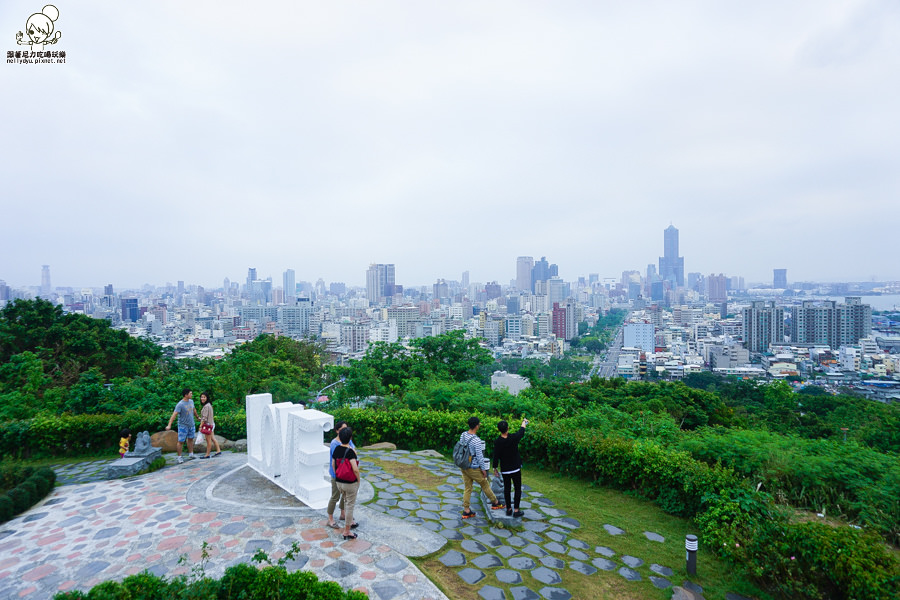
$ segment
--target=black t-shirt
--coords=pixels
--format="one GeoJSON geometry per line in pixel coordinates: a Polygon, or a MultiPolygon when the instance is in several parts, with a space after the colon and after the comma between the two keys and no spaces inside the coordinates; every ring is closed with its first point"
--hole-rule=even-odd
{"type": "MultiPolygon", "coordinates": [[[[341,446],[337,446],[334,451],[332,457],[335,461],[335,473],[337,473],[337,468],[339,465],[341,459],[357,459],[357,455],[353,448],[341,446]]],[[[356,478],[350,481],[344,480],[336,476],[335,479],[340,482],[347,483],[352,483],[356,482],[356,478]]]]}
{"type": "Polygon", "coordinates": [[[499,437],[495,440],[492,461],[494,469],[499,463],[501,472],[512,472],[521,468],[521,460],[518,449],[519,441],[523,438],[525,431],[525,427],[521,427],[517,432],[508,434],[506,438],[499,437]]]}

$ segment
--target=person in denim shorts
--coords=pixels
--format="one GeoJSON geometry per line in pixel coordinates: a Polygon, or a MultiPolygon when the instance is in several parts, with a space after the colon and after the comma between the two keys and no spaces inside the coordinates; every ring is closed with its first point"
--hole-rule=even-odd
{"type": "Polygon", "coordinates": [[[182,392],[183,396],[182,400],[177,403],[174,411],[165,429],[171,430],[172,423],[177,415],[178,421],[178,442],[176,450],[178,456],[177,463],[183,463],[182,450],[182,444],[186,441],[189,453],[189,459],[194,459],[195,419],[200,419],[192,400],[192,391],[186,387],[182,392]]]}

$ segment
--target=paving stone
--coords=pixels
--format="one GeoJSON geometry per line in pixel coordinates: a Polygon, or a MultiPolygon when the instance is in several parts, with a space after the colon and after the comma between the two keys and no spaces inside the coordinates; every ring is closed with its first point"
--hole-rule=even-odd
{"type": "Polygon", "coordinates": [[[477,535],[473,538],[480,542],[489,547],[495,548],[502,545],[502,541],[495,536],[490,534],[480,534],[482,535],[477,535]]]}
{"type": "Polygon", "coordinates": [[[520,553],[515,549],[509,546],[501,546],[495,549],[498,554],[504,558],[509,558],[520,553]]]}
{"type": "Polygon", "coordinates": [[[408,491],[405,492],[401,493],[397,496],[404,500],[410,501],[414,501],[417,507],[421,505],[418,501],[418,497],[415,493],[408,491]]]}
{"type": "Polygon", "coordinates": [[[323,568],[323,571],[335,579],[339,579],[353,574],[357,572],[357,567],[348,561],[342,560],[338,560],[333,563],[323,568]]]}
{"type": "MultiPolygon", "coordinates": [[[[459,518],[450,517],[441,519],[440,522],[444,527],[453,528],[455,529],[463,526],[463,519],[459,518]]],[[[446,512],[441,515],[446,517],[446,512]]]]}
{"type": "Polygon", "coordinates": [[[629,567],[633,568],[637,568],[643,565],[645,563],[642,559],[628,555],[623,555],[621,558],[622,562],[629,567]]]}
{"type": "Polygon", "coordinates": [[[548,568],[561,569],[565,567],[565,562],[555,557],[549,556],[545,556],[540,559],[541,563],[548,568]]]}
{"type": "Polygon", "coordinates": [[[555,553],[561,554],[565,554],[567,548],[561,544],[557,542],[549,542],[543,546],[545,550],[555,553]]]}
{"type": "MultiPolygon", "coordinates": [[[[671,582],[667,579],[663,577],[651,576],[650,575],[649,579],[654,586],[659,589],[666,589],[672,586],[671,582]]],[[[729,599],[726,594],[726,600],[735,600],[733,599],[729,599]]]]}
{"type": "Polygon", "coordinates": [[[572,538],[567,541],[567,544],[572,547],[583,550],[587,550],[590,546],[586,543],[578,539],[572,538]]]}
{"type": "Polygon", "coordinates": [[[438,485],[437,490],[445,492],[448,491],[454,491],[456,488],[453,486],[447,484],[443,484],[439,486],[438,485]]]}
{"type": "Polygon", "coordinates": [[[725,600],[750,600],[750,599],[736,593],[731,592],[727,592],[725,596],[725,600]]]}
{"type": "Polygon", "coordinates": [[[532,590],[523,586],[518,587],[514,587],[509,590],[512,595],[513,600],[540,600],[540,596],[532,590]]]}
{"type": "Polygon", "coordinates": [[[506,596],[505,592],[501,589],[490,585],[486,585],[479,590],[479,596],[485,600],[506,600],[506,596]]]}
{"type": "Polygon", "coordinates": [[[681,586],[692,592],[703,595],[703,588],[699,585],[694,583],[688,580],[684,580],[681,586]]]}
{"type": "Polygon", "coordinates": [[[534,561],[530,558],[523,556],[516,556],[509,559],[508,563],[511,568],[522,571],[531,570],[536,566],[534,561]]]}
{"type": "Polygon", "coordinates": [[[662,543],[665,542],[665,538],[659,534],[653,532],[645,531],[644,530],[643,534],[648,540],[662,543]]]}
{"type": "Polygon", "coordinates": [[[566,589],[551,587],[544,587],[539,591],[542,597],[548,600],[568,600],[572,598],[571,594],[566,589]]]}
{"type": "Polygon", "coordinates": [[[411,524],[416,525],[420,525],[424,523],[424,520],[419,517],[409,515],[411,516],[404,517],[404,521],[411,524]]]}
{"type": "Polygon", "coordinates": [[[604,524],[603,526],[606,531],[611,535],[622,535],[626,533],[625,530],[619,528],[608,524],[604,524]]]}
{"type": "Polygon", "coordinates": [[[591,562],[591,564],[599,569],[606,571],[611,571],[615,569],[617,565],[616,563],[608,559],[604,558],[594,558],[591,562]]]}
{"type": "Polygon", "coordinates": [[[244,522],[233,522],[222,526],[219,530],[219,535],[234,535],[239,533],[245,530],[247,526],[244,522]]]}
{"type": "Polygon", "coordinates": [[[436,521],[440,519],[439,515],[435,512],[424,510],[418,510],[416,514],[417,517],[427,520],[431,520],[436,521]]]}
{"type": "Polygon", "coordinates": [[[439,558],[439,561],[447,567],[454,567],[466,564],[466,560],[465,555],[457,551],[451,550],[439,558]]]}
{"type": "Polygon", "coordinates": [[[494,528],[492,531],[493,535],[503,539],[508,539],[514,534],[508,530],[504,529],[494,528]]]}
{"type": "Polygon", "coordinates": [[[569,568],[575,571],[584,575],[590,575],[597,572],[596,568],[588,564],[578,561],[573,561],[569,563],[569,568]]]}
{"type": "Polygon", "coordinates": [[[554,531],[547,531],[544,535],[550,539],[557,542],[562,542],[567,539],[567,536],[561,533],[554,531]]]}
{"type": "Polygon", "coordinates": [[[408,500],[402,500],[397,503],[398,508],[406,510],[416,510],[420,508],[420,503],[408,500]]]}
{"type": "Polygon", "coordinates": [[[478,527],[471,525],[466,525],[458,530],[465,535],[472,536],[478,535],[482,533],[482,529],[478,527]]]}
{"type": "Polygon", "coordinates": [[[286,561],[284,564],[288,571],[291,572],[303,569],[309,561],[309,557],[302,555],[297,555],[294,559],[290,561],[286,561]]]}
{"type": "Polygon", "coordinates": [[[562,582],[561,578],[557,572],[542,566],[531,571],[531,576],[539,582],[549,585],[554,585],[562,582]]]}
{"type": "Polygon", "coordinates": [[[502,561],[497,557],[490,554],[484,554],[472,559],[471,563],[481,569],[487,569],[502,566],[502,561]]]}
{"type": "Polygon", "coordinates": [[[393,508],[389,510],[386,513],[399,518],[403,518],[409,515],[408,511],[398,508],[393,508]]]}
{"type": "Polygon", "coordinates": [[[672,576],[673,572],[670,568],[657,564],[653,563],[649,567],[651,571],[660,575],[667,577],[672,576]]]}
{"type": "Polygon", "coordinates": [[[570,548],[567,554],[572,558],[578,561],[586,561],[590,560],[590,556],[586,553],[578,549],[574,548],[570,548]]]}
{"type": "Polygon", "coordinates": [[[436,503],[426,502],[421,505],[421,509],[434,512],[440,512],[441,508],[440,504],[436,503]]]}
{"type": "Polygon", "coordinates": [[[421,525],[428,530],[436,532],[442,529],[442,524],[431,521],[427,521],[421,525]]]}
{"type": "Polygon", "coordinates": [[[458,575],[468,584],[475,584],[485,578],[485,574],[479,570],[468,567],[458,571],[458,575]]]}
{"type": "Polygon", "coordinates": [[[517,584],[522,582],[522,578],[518,571],[509,569],[500,569],[495,572],[495,576],[499,582],[506,584],[517,584]]]}
{"type": "Polygon", "coordinates": [[[541,511],[551,517],[562,517],[568,514],[565,510],[549,507],[540,507],[541,511]]]}
{"type": "Polygon", "coordinates": [[[617,572],[628,581],[641,581],[642,579],[640,574],[636,571],[627,567],[620,567],[617,572]]]}
{"type": "Polygon", "coordinates": [[[577,520],[570,517],[561,517],[557,518],[551,518],[550,523],[571,529],[575,529],[580,527],[580,522],[577,520]]]}
{"type": "Polygon", "coordinates": [[[408,564],[405,560],[400,558],[395,555],[391,555],[375,563],[376,566],[383,571],[391,574],[396,573],[406,568],[408,564]]]}
{"type": "Polygon", "coordinates": [[[45,517],[50,513],[45,512],[43,513],[36,513],[27,515],[23,520],[23,523],[27,523],[39,520],[45,517]]]}
{"type": "Polygon", "coordinates": [[[512,536],[506,541],[509,545],[520,548],[528,544],[525,540],[518,536],[512,536]]]}
{"type": "Polygon", "coordinates": [[[544,550],[535,544],[530,544],[522,548],[522,552],[538,558],[546,556],[547,554],[544,550]]]}
{"type": "Polygon", "coordinates": [[[252,554],[261,549],[267,552],[272,549],[273,545],[272,541],[268,540],[258,539],[248,540],[245,545],[244,552],[252,554]]]}
{"type": "Polygon", "coordinates": [[[438,532],[439,534],[449,540],[460,541],[466,539],[463,535],[456,530],[447,528],[449,529],[443,529],[438,532]]]}
{"type": "Polygon", "coordinates": [[[595,548],[595,552],[604,556],[608,558],[615,556],[616,552],[609,548],[604,546],[599,546],[595,548]]]}
{"type": "MultiPolygon", "coordinates": [[[[89,579],[98,574],[109,566],[110,562],[100,561],[94,561],[77,570],[76,577],[82,580],[89,579]]],[[[28,564],[27,567],[31,567],[34,565],[28,564]]]]}
{"type": "Polygon", "coordinates": [[[466,540],[462,542],[461,547],[468,552],[476,553],[480,554],[486,552],[487,548],[483,545],[476,541],[472,540],[466,540]]]}
{"type": "Polygon", "coordinates": [[[536,533],[529,531],[523,531],[518,536],[522,538],[536,544],[543,544],[545,541],[543,537],[536,533]]]}
{"type": "Polygon", "coordinates": [[[555,504],[554,502],[548,499],[543,497],[539,497],[535,494],[530,494],[530,496],[534,498],[533,502],[540,505],[545,506],[554,506],[555,504]]]}
{"type": "Polygon", "coordinates": [[[295,524],[293,519],[286,517],[276,517],[267,520],[266,522],[267,526],[271,529],[276,529],[290,527],[295,524]]]}
{"type": "Polygon", "coordinates": [[[392,579],[388,579],[386,580],[377,582],[372,585],[372,588],[379,600],[391,600],[402,595],[406,592],[405,586],[399,581],[392,579]]]}
{"type": "Polygon", "coordinates": [[[539,533],[546,530],[551,526],[546,523],[538,521],[525,521],[522,526],[524,529],[535,532],[539,533]]]}

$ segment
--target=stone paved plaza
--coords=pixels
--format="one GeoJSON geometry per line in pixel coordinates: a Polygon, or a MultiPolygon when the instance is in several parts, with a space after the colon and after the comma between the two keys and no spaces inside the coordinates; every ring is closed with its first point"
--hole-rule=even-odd
{"type": "MultiPolygon", "coordinates": [[[[573,572],[589,576],[604,570],[630,581],[647,581],[662,590],[674,584],[671,566],[645,563],[641,558],[618,554],[614,547],[592,546],[578,538],[579,522],[527,485],[522,504],[526,515],[519,530],[495,527],[472,495],[477,518],[461,519],[463,483],[458,469],[448,460],[400,450],[361,451],[364,478],[356,517],[360,539],[343,542],[340,532],[326,527],[325,511],[313,511],[247,467],[245,454],[225,453],[217,458],[173,464],[149,475],[110,481],[96,479],[108,460],[61,468],[61,485],[28,512],[0,526],[0,598],[48,599],[59,590],[87,589],[106,579],[119,579],[146,569],[163,577],[187,573],[200,558],[202,541],[209,543],[206,574],[218,578],[228,566],[248,561],[260,547],[276,560],[296,541],[302,553],[287,568],[303,568],[349,588],[359,589],[380,600],[446,598],[407,558],[433,554],[487,600],[564,600],[572,597],[565,584],[573,572]],[[418,488],[365,460],[374,459],[420,466],[445,480],[436,491],[418,488]],[[455,539],[466,553],[443,547],[455,539]]],[[[653,532],[627,532],[662,543],[664,538],[653,532]]],[[[613,536],[626,533],[611,524],[606,529],[613,536]]]]}

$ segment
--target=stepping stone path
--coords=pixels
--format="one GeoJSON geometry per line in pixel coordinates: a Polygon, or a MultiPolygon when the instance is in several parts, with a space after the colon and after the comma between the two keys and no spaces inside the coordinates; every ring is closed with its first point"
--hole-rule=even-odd
{"type": "MultiPolygon", "coordinates": [[[[291,569],[309,569],[320,577],[363,590],[378,600],[446,599],[406,557],[374,539],[379,524],[390,534],[389,514],[399,523],[450,544],[437,554],[439,563],[452,570],[484,600],[568,600],[573,597],[565,585],[575,577],[622,577],[639,585],[664,589],[671,587],[672,568],[618,553],[615,546],[592,546],[579,537],[580,521],[526,484],[521,504],[526,516],[514,520],[514,527],[496,527],[506,511],[489,511],[483,494],[472,493],[473,518],[461,519],[463,482],[457,467],[447,459],[399,450],[360,450],[364,484],[370,484],[378,498],[358,506],[359,539],[345,543],[338,532],[324,527],[324,511],[310,511],[309,517],[255,517],[208,510],[185,502],[185,490],[208,474],[221,473],[227,463],[234,469],[246,462],[246,455],[226,453],[212,461],[191,461],[175,466],[173,456],[167,456],[171,466],[150,475],[106,482],[102,472],[113,459],[55,467],[61,487],[37,507],[0,526],[0,599],[43,600],[64,589],[87,589],[106,579],[118,579],[144,569],[168,578],[189,570],[177,562],[182,553],[197,561],[199,540],[211,540],[212,556],[206,574],[217,577],[230,565],[249,561],[258,547],[277,556],[294,541],[301,542],[301,553],[286,565],[291,569]],[[435,476],[435,488],[427,491],[376,466],[370,459],[419,466],[435,476]]],[[[630,535],[612,523],[603,525],[610,537],[630,535]]],[[[644,530],[646,539],[665,544],[664,536],[644,530]]],[[[684,588],[702,593],[699,587],[685,580],[684,588]]],[[[745,600],[731,593],[727,600],[745,600]]]]}

